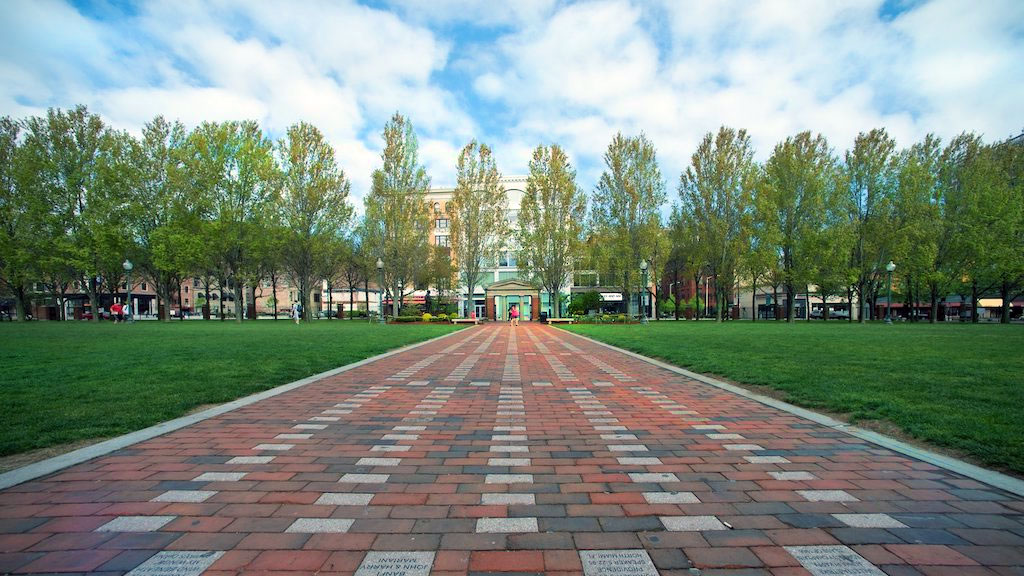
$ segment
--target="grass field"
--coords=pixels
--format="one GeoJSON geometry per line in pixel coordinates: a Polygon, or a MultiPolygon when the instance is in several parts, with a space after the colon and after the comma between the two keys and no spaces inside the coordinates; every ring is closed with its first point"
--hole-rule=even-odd
{"type": "Polygon", "coordinates": [[[298,325],[284,320],[243,323],[191,321],[183,322],[137,322],[131,325],[40,322],[0,323],[0,456],[82,440],[112,437],[180,416],[200,405],[222,403],[454,330],[452,324],[380,326],[363,322],[319,321],[298,325]]]}
{"type": "Polygon", "coordinates": [[[883,324],[738,322],[724,323],[668,321],[639,325],[576,325],[567,329],[698,372],[719,375],[738,383],[770,387],[781,392],[781,397],[792,404],[842,414],[854,422],[879,421],[883,429],[890,423],[912,437],[966,456],[987,466],[1024,475],[1024,333],[1022,326],[978,325],[883,324]]]}

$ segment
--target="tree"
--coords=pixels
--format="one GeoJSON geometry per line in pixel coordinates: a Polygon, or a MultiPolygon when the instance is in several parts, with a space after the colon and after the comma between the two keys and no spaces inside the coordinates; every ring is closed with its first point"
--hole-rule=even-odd
{"type": "Polygon", "coordinates": [[[845,159],[847,193],[849,198],[847,205],[852,209],[848,217],[851,223],[854,240],[851,255],[851,267],[855,273],[855,286],[859,304],[859,322],[865,322],[864,312],[867,308],[866,303],[872,302],[886,275],[885,267],[893,247],[893,200],[898,180],[898,164],[895,152],[895,144],[884,129],[875,129],[867,133],[860,133],[855,140],[854,149],[846,152],[845,159]]]}
{"type": "Polygon", "coordinates": [[[203,123],[188,138],[197,153],[192,157],[198,164],[191,167],[199,170],[203,176],[201,180],[211,201],[213,224],[211,242],[225,283],[234,287],[234,309],[236,322],[242,322],[243,290],[257,280],[258,265],[250,250],[250,244],[259,233],[274,198],[276,181],[272,142],[264,135],[255,121],[203,123]]]}
{"type": "Polygon", "coordinates": [[[180,258],[169,256],[174,253],[185,250],[192,245],[175,243],[177,226],[189,229],[188,223],[195,223],[197,215],[192,212],[198,204],[187,196],[193,190],[186,185],[181,163],[187,132],[180,122],[169,123],[162,116],[158,116],[143,127],[138,164],[138,185],[134,195],[136,202],[129,208],[128,215],[132,236],[136,244],[134,263],[140,277],[147,279],[153,287],[161,304],[159,310],[163,321],[169,321],[169,310],[172,296],[186,271],[179,268],[180,258]],[[166,246],[159,246],[160,241],[169,242],[166,246]],[[157,256],[162,252],[164,257],[157,256]]]}
{"type": "Polygon", "coordinates": [[[942,223],[941,208],[934,200],[937,196],[941,180],[941,147],[939,139],[930,134],[921,141],[902,151],[899,156],[898,185],[894,200],[895,240],[891,257],[895,262],[899,262],[899,276],[903,284],[908,302],[912,304],[919,300],[925,285],[940,278],[933,277],[942,239],[942,223]]]}
{"type": "Polygon", "coordinates": [[[733,285],[740,258],[745,248],[745,225],[751,208],[753,191],[759,180],[759,170],[753,159],[753,149],[746,131],[721,127],[716,135],[707,133],[691,159],[691,165],[681,175],[679,187],[681,210],[690,219],[700,241],[698,248],[701,258],[708,267],[708,273],[714,278],[717,321],[723,320],[723,303],[728,302],[729,289],[733,285]]]}
{"type": "Polygon", "coordinates": [[[398,317],[400,302],[404,296],[406,287],[413,282],[418,268],[426,261],[429,224],[429,214],[426,203],[426,194],[430,186],[430,180],[418,159],[418,142],[411,123],[397,112],[386,125],[383,134],[382,167],[373,171],[371,191],[365,198],[367,241],[372,252],[383,261],[385,282],[392,294],[392,314],[398,317]]]}
{"type": "Polygon", "coordinates": [[[774,246],[780,256],[781,273],[787,298],[786,315],[788,323],[793,321],[797,288],[808,284],[814,275],[816,261],[815,257],[821,243],[821,236],[825,228],[826,199],[830,197],[830,189],[835,185],[837,164],[825,138],[820,135],[812,137],[810,132],[805,131],[777,145],[765,166],[765,186],[761,187],[755,198],[758,217],[767,227],[762,238],[774,240],[774,246]]]}
{"type": "Polygon", "coordinates": [[[113,180],[100,178],[100,165],[106,153],[108,166],[117,162],[112,156],[120,151],[117,136],[108,135],[99,116],[90,113],[84,105],[69,111],[50,109],[45,117],[33,117],[26,121],[25,148],[29,170],[32,177],[31,190],[49,209],[46,217],[48,254],[40,259],[42,276],[47,277],[52,285],[66,287],[73,279],[78,281],[88,295],[95,321],[99,321],[99,295],[102,283],[101,269],[112,269],[105,260],[121,261],[122,254],[111,254],[109,245],[124,199],[116,197],[119,189],[111,186],[113,180]]]}
{"type": "MultiPolygon", "coordinates": [[[[350,235],[347,244],[346,257],[343,263],[340,278],[345,284],[349,293],[349,318],[353,318],[354,306],[354,292],[361,283],[368,282],[369,278],[369,272],[373,265],[369,260],[370,256],[367,250],[364,237],[365,230],[361,222],[350,235]]],[[[367,308],[369,303],[367,298],[367,308]]]]}
{"type": "Polygon", "coordinates": [[[457,166],[457,184],[447,208],[451,217],[451,240],[460,282],[467,287],[466,313],[467,318],[473,306],[473,294],[482,270],[486,264],[494,262],[503,246],[501,241],[508,236],[509,226],[506,217],[507,194],[499,183],[501,177],[490,148],[485,144],[473,141],[465,146],[459,156],[457,166]]]}
{"type": "Polygon", "coordinates": [[[550,146],[539,145],[534,151],[530,162],[526,190],[520,205],[517,258],[520,269],[534,282],[549,294],[553,316],[561,317],[560,292],[571,274],[582,244],[583,227],[580,218],[586,208],[586,196],[576,183],[576,173],[562,148],[554,144],[550,146]]]}
{"type": "Polygon", "coordinates": [[[657,163],[655,147],[644,134],[634,137],[625,137],[620,133],[613,138],[604,156],[606,168],[601,176],[593,199],[592,220],[595,227],[604,230],[610,242],[609,248],[622,260],[617,276],[621,278],[624,298],[640,291],[640,261],[652,259],[657,235],[661,225],[661,208],[666,200],[665,186],[657,163]]]}
{"type": "Polygon", "coordinates": [[[42,252],[43,217],[45,213],[45,205],[37,201],[40,197],[30,192],[24,152],[20,140],[20,125],[7,116],[0,119],[0,293],[5,292],[13,296],[17,321],[25,320],[29,294],[32,281],[37,275],[39,269],[36,255],[42,252]]]}
{"type": "Polygon", "coordinates": [[[281,221],[286,231],[286,241],[284,245],[284,265],[298,289],[304,315],[309,318],[309,294],[314,282],[330,276],[336,260],[330,257],[330,252],[337,249],[342,241],[352,213],[348,200],[350,184],[345,174],[337,165],[334,151],[318,129],[308,123],[300,123],[290,127],[285,138],[278,143],[278,154],[283,183],[280,206],[281,221]]]}

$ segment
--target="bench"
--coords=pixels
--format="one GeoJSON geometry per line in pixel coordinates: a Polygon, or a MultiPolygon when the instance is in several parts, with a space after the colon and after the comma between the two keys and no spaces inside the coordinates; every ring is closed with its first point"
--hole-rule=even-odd
{"type": "Polygon", "coordinates": [[[549,326],[554,323],[566,323],[571,324],[575,322],[575,318],[547,318],[546,322],[549,326]]]}
{"type": "Polygon", "coordinates": [[[475,318],[454,318],[450,320],[454,324],[466,323],[479,324],[479,319],[475,318]]]}

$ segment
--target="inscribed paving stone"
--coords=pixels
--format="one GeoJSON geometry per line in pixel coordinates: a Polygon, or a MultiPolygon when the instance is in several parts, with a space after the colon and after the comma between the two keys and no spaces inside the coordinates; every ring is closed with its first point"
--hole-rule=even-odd
{"type": "Polygon", "coordinates": [[[616,452],[641,451],[648,451],[647,445],[638,444],[636,445],[608,445],[607,447],[609,451],[616,452]]]}
{"type": "Polygon", "coordinates": [[[814,474],[804,471],[787,471],[783,472],[767,472],[774,480],[792,481],[813,480],[818,478],[814,474]]]}
{"type": "Polygon", "coordinates": [[[192,479],[195,481],[239,481],[249,473],[245,472],[206,472],[192,479]]]}
{"type": "Polygon", "coordinates": [[[493,431],[498,432],[505,431],[503,432],[520,431],[525,431],[527,427],[523,426],[494,426],[493,431]]]}
{"type": "Polygon", "coordinates": [[[351,414],[353,410],[342,410],[330,409],[322,412],[322,414],[331,414],[344,415],[351,414]]]}
{"type": "Polygon", "coordinates": [[[695,425],[691,427],[696,430],[722,430],[727,429],[722,425],[695,425]]]}
{"type": "Polygon", "coordinates": [[[798,490],[796,492],[809,501],[814,502],[851,502],[859,500],[850,494],[842,490],[798,490]]]}
{"type": "Polygon", "coordinates": [[[426,428],[426,426],[418,425],[412,426],[402,425],[397,426],[393,426],[393,430],[400,431],[424,431],[426,428]]]}
{"type": "Polygon", "coordinates": [[[694,493],[690,492],[644,492],[643,495],[646,501],[650,504],[668,504],[691,503],[701,503],[694,493]]]}
{"type": "Polygon", "coordinates": [[[745,438],[742,435],[733,433],[710,433],[705,435],[710,439],[722,440],[729,439],[741,439],[745,438]]]}
{"type": "Polygon", "coordinates": [[[594,426],[595,430],[600,431],[616,431],[627,430],[627,427],[622,425],[601,425],[597,426],[594,426]]]}
{"type": "Polygon", "coordinates": [[[628,473],[629,476],[632,482],[639,483],[678,482],[679,480],[675,474],[671,473],[628,473]]]}
{"type": "Polygon", "coordinates": [[[664,463],[657,457],[618,457],[617,459],[620,465],[660,465],[664,463]]]}
{"type": "Polygon", "coordinates": [[[832,516],[851,527],[858,528],[907,528],[906,525],[886,514],[878,513],[872,514],[832,514],[832,516]]]}
{"type": "Polygon", "coordinates": [[[341,419],[337,417],[323,416],[310,417],[310,421],[317,421],[336,422],[341,419]]]}
{"type": "Polygon", "coordinates": [[[120,516],[95,529],[96,532],[151,532],[159,529],[176,518],[178,516],[120,516]]]}
{"type": "Polygon", "coordinates": [[[347,473],[338,481],[342,483],[386,483],[390,475],[388,474],[369,474],[347,473]]]}
{"type": "Polygon", "coordinates": [[[406,452],[411,450],[411,446],[404,445],[400,446],[396,445],[374,445],[370,451],[385,452],[406,452]]]}
{"type": "Polygon", "coordinates": [[[293,429],[297,429],[302,430],[302,429],[313,430],[325,430],[328,426],[324,424],[298,424],[294,426],[293,425],[293,429]]]}
{"type": "Polygon", "coordinates": [[[667,530],[672,531],[699,531],[722,530],[729,530],[726,526],[714,516],[661,516],[659,518],[667,530]]]}
{"type": "Polygon", "coordinates": [[[354,576],[426,576],[430,573],[434,560],[435,552],[368,552],[354,576]]]}
{"type": "Polygon", "coordinates": [[[537,518],[533,517],[521,517],[519,518],[478,518],[476,526],[476,533],[514,533],[539,532],[537,518]]]}
{"type": "Polygon", "coordinates": [[[470,383],[471,386],[489,386],[491,382],[479,381],[475,381],[470,383]]]}
{"type": "Polygon", "coordinates": [[[837,546],[785,546],[784,549],[801,563],[801,565],[815,576],[884,576],[884,573],[848,547],[836,545],[837,546]]]}
{"type": "Polygon", "coordinates": [[[286,530],[286,532],[293,533],[346,533],[355,521],[351,519],[325,518],[297,518],[286,530]]]}
{"type": "Polygon", "coordinates": [[[382,435],[382,440],[418,440],[420,435],[416,434],[389,434],[382,435]]]}
{"type": "Polygon", "coordinates": [[[506,493],[482,493],[481,505],[503,505],[507,504],[512,505],[518,504],[533,505],[536,503],[535,495],[531,493],[524,494],[506,493]]]}
{"type": "Polygon", "coordinates": [[[201,574],[225,553],[222,551],[161,551],[130,571],[126,576],[197,576],[201,574]]]}
{"type": "Polygon", "coordinates": [[[615,423],[620,421],[616,418],[588,418],[588,421],[593,424],[604,423],[615,423]]]}
{"type": "Polygon", "coordinates": [[[374,496],[374,494],[366,493],[323,493],[314,504],[321,505],[338,505],[363,506],[368,505],[374,496]]]}
{"type": "Polygon", "coordinates": [[[492,435],[491,441],[525,441],[528,439],[527,435],[492,435]]]}
{"type": "Polygon", "coordinates": [[[201,490],[169,490],[150,500],[152,502],[198,503],[203,502],[217,493],[217,491],[201,490]]]}
{"type": "Polygon", "coordinates": [[[622,575],[635,576],[655,576],[659,574],[646,551],[639,549],[628,549],[626,550],[595,550],[579,552],[585,576],[618,576],[622,575]]]}
{"type": "Polygon", "coordinates": [[[253,448],[254,450],[277,451],[284,451],[289,450],[294,447],[294,444],[273,444],[265,443],[257,445],[253,448]]]}
{"type": "Polygon", "coordinates": [[[751,451],[764,450],[764,448],[759,445],[753,444],[727,444],[722,446],[727,450],[732,451],[751,451]]]}
{"type": "Polygon", "coordinates": [[[294,439],[310,439],[312,436],[312,434],[306,433],[283,433],[275,436],[275,439],[289,440],[294,439]]]}
{"type": "Polygon", "coordinates": [[[364,466],[397,466],[401,464],[401,458],[381,458],[363,457],[357,463],[357,465],[364,466]]]}

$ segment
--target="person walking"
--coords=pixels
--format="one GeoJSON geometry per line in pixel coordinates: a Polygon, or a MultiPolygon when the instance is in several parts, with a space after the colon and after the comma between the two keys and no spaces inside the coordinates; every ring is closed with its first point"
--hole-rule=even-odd
{"type": "Polygon", "coordinates": [[[300,324],[302,316],[302,307],[300,303],[295,303],[292,312],[293,318],[296,324],[300,324]]]}
{"type": "Polygon", "coordinates": [[[111,318],[115,323],[120,323],[123,319],[123,306],[120,302],[116,302],[110,306],[111,318]]]}
{"type": "Polygon", "coordinates": [[[517,305],[513,305],[510,312],[510,317],[512,326],[514,327],[518,326],[519,320],[519,311],[517,305]]]}

